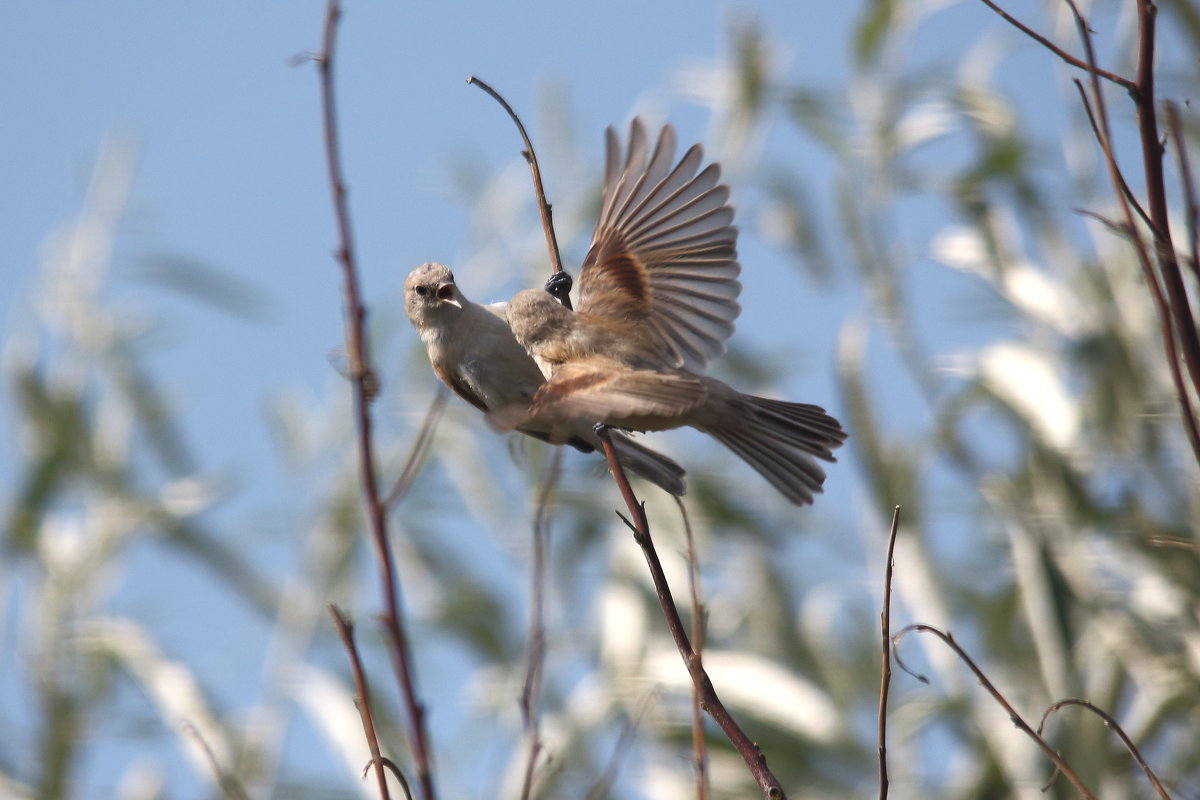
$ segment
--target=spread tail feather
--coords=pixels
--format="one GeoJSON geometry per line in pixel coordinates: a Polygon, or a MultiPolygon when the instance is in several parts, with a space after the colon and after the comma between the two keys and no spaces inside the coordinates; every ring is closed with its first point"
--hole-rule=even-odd
{"type": "Polygon", "coordinates": [[[711,435],[749,464],[791,502],[797,505],[812,504],[815,494],[822,491],[825,473],[816,460],[836,461],[831,451],[845,442],[846,436],[839,422],[818,406],[780,401],[740,394],[729,402],[736,413],[721,414],[719,419],[700,428],[711,435]]]}

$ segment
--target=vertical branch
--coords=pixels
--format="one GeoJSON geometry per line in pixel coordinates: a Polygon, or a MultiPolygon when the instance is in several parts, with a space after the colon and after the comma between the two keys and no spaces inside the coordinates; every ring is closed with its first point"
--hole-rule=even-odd
{"type": "Polygon", "coordinates": [[[881,615],[882,648],[881,665],[881,680],[877,727],[878,734],[877,743],[879,779],[879,800],[887,800],[889,789],[889,783],[886,748],[887,710],[892,670],[890,657],[891,643],[891,606],[894,551],[897,535],[901,508],[897,504],[894,508],[887,549],[887,557],[885,571],[883,605],[881,615]]]}
{"type": "Polygon", "coordinates": [[[530,613],[529,645],[523,690],[520,703],[528,750],[525,772],[520,797],[524,800],[532,798],[535,768],[543,746],[540,737],[540,723],[537,706],[545,655],[545,632],[544,613],[546,558],[548,535],[548,517],[549,501],[561,471],[562,459],[562,448],[554,446],[547,472],[539,491],[533,527],[533,560],[530,577],[531,608],[530,613]]]}
{"type": "Polygon", "coordinates": [[[365,338],[365,307],[361,299],[345,185],[340,157],[333,71],[337,27],[341,14],[339,0],[329,0],[324,25],[322,52],[315,57],[320,73],[325,151],[339,240],[335,255],[341,266],[344,285],[346,337],[357,429],[359,464],[364,500],[378,567],[385,611],[382,620],[393,663],[406,705],[415,766],[425,800],[434,800],[436,793],[431,769],[423,706],[418,699],[408,642],[403,623],[399,588],[386,525],[386,508],[380,497],[374,461],[370,404],[378,384],[368,366],[365,338]]]}
{"type": "Polygon", "coordinates": [[[1155,238],[1156,259],[1168,295],[1175,331],[1194,390],[1200,393],[1200,344],[1186,288],[1182,279],[1171,235],[1164,176],[1164,149],[1159,134],[1155,94],[1155,54],[1157,7],[1152,0],[1138,0],[1139,42],[1137,77],[1137,90],[1133,95],[1137,111],[1146,185],[1147,203],[1155,238]]]}
{"type": "MultiPolygon", "coordinates": [[[[1155,249],[1166,286],[1166,294],[1136,225],[1130,203],[1123,189],[1125,182],[1115,156],[1105,100],[1094,68],[1096,61],[1088,24],[1072,0],[1066,0],[1074,15],[1090,68],[1090,86],[1095,109],[1093,113],[1081,83],[1076,81],[1104,157],[1112,186],[1122,212],[1126,228],[1156,309],[1165,356],[1180,407],[1181,416],[1196,460],[1200,464],[1200,430],[1192,400],[1193,391],[1200,392],[1200,347],[1169,237],[1166,232],[1165,203],[1161,178],[1161,145],[1156,141],[1141,141],[1146,165],[1158,164],[1158,179],[1154,182],[1147,173],[1148,192],[1152,182],[1157,186],[1158,199],[1150,192],[1150,227],[1155,240],[1155,249]],[[1180,347],[1192,381],[1191,391],[1185,382],[1180,365],[1180,347]],[[1172,289],[1171,268],[1163,261],[1165,241],[1177,288],[1172,289]],[[1157,157],[1146,153],[1147,149],[1157,150],[1157,157]],[[1155,206],[1161,199],[1161,206],[1155,211],[1155,206]]],[[[1148,133],[1157,137],[1157,122],[1145,120],[1145,103],[1149,103],[1149,115],[1153,118],[1153,44],[1155,11],[1146,12],[1142,4],[1147,0],[1139,0],[1139,74],[1136,89],[1131,93],[1137,105],[1143,138],[1148,133]],[[1148,98],[1144,91],[1148,88],[1151,93],[1148,98]]]]}
{"type": "Polygon", "coordinates": [[[607,426],[597,425],[597,432],[603,446],[610,470],[634,521],[619,515],[631,530],[646,559],[657,595],[669,629],[704,707],[712,717],[741,756],[768,800],[785,800],[786,796],[780,783],[767,766],[765,757],[724,707],[689,640],[672,595],[651,537],[644,507],[635,496],[623,468],[619,463],[607,426]]]}
{"type": "MultiPolygon", "coordinates": [[[[697,655],[697,661],[702,665],[702,654],[704,647],[706,614],[700,596],[698,560],[694,544],[693,532],[685,505],[680,497],[674,497],[683,521],[686,537],[692,622],[692,643],[697,655]]],[[[703,714],[702,700],[697,689],[693,685],[692,700],[692,741],[694,766],[696,773],[697,800],[707,800],[709,792],[706,743],[703,714]]]]}

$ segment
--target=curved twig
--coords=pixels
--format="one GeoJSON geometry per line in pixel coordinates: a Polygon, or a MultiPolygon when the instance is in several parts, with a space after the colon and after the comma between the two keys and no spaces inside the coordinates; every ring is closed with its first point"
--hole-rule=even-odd
{"type": "Polygon", "coordinates": [[[918,623],[908,626],[892,637],[893,657],[900,668],[924,684],[930,683],[926,677],[910,669],[899,656],[899,644],[909,632],[929,633],[942,640],[974,674],[981,685],[1008,714],[1014,725],[1032,739],[1062,773],[1074,786],[1081,796],[1087,800],[1095,800],[1095,797],[1057,751],[1052,748],[1040,735],[1031,728],[950,634],[930,625],[918,623]]]}
{"type": "MultiPolygon", "coordinates": [[[[515,123],[525,146],[522,155],[529,164],[534,183],[543,227],[554,273],[564,273],[559,247],[553,225],[552,208],[546,199],[540,169],[532,143],[521,120],[508,102],[489,84],[475,76],[470,76],[467,80],[468,85],[476,85],[496,100],[504,109],[515,123]]],[[[569,297],[563,303],[571,309],[569,297]]]]}
{"type": "Polygon", "coordinates": [[[1116,720],[1104,710],[1085,700],[1074,698],[1068,698],[1059,701],[1050,706],[1044,713],[1038,728],[1038,735],[1042,734],[1047,720],[1051,714],[1066,706],[1071,705],[1080,707],[1090,711],[1099,717],[1118,737],[1147,777],[1162,800],[1170,800],[1170,797],[1153,771],[1145,761],[1137,747],[1116,720]]]}

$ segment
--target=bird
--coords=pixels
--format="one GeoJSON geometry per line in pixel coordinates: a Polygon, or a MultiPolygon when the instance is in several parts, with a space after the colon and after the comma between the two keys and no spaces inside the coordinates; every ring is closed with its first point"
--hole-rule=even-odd
{"type": "MultiPolygon", "coordinates": [[[[415,268],[404,281],[405,312],[422,340],[436,376],[457,395],[486,414],[517,404],[529,405],[545,378],[524,348],[517,343],[504,316],[504,304],[480,305],[467,300],[457,285],[451,268],[431,261],[415,268]]],[[[674,461],[626,437],[614,438],[614,448],[621,464],[676,497],[686,494],[685,471],[674,461]]],[[[554,423],[558,444],[568,444],[587,454],[602,447],[592,422],[582,421],[568,424],[554,423]]],[[[516,425],[519,432],[549,442],[549,428],[537,421],[516,425]]]]}
{"type": "Polygon", "coordinates": [[[833,451],[848,438],[840,423],[817,405],[779,401],[743,393],[703,373],[709,361],[724,351],[739,312],[740,272],[729,187],[720,184],[720,167],[715,161],[703,168],[703,147],[694,144],[675,164],[676,135],[670,124],[663,127],[652,149],[641,120],[633,119],[626,154],[611,126],[606,132],[606,165],[600,217],[579,275],[579,303],[572,312],[544,290],[528,289],[516,294],[506,306],[506,319],[515,337],[537,364],[546,380],[527,405],[495,413],[498,426],[534,426],[556,442],[586,421],[628,431],[658,431],[688,426],[709,434],[742,458],[794,505],[808,505],[823,488],[825,472],[816,459],[834,462],[833,451]]]}

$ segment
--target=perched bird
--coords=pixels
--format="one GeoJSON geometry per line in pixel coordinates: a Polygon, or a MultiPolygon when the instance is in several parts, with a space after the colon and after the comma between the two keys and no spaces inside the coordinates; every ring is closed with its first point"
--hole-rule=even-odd
{"type": "Polygon", "coordinates": [[[714,163],[701,170],[703,150],[695,144],[674,167],[675,135],[666,125],[651,152],[643,125],[635,118],[625,159],[613,129],[608,129],[606,169],[600,219],[580,273],[578,309],[572,313],[543,290],[520,291],[508,304],[505,315],[517,341],[530,353],[547,379],[526,408],[496,414],[500,425],[535,426],[557,442],[583,424],[599,421],[624,430],[653,431],[691,426],[712,436],[738,454],[795,505],[809,504],[821,489],[826,474],[815,459],[834,461],[832,451],[847,438],[839,422],[818,406],[778,401],[744,394],[702,373],[710,359],[722,352],[740,310],[736,235],[728,187],[719,184],[719,166],[714,163]]]}
{"type": "MultiPolygon", "coordinates": [[[[516,405],[527,406],[545,379],[526,351],[517,343],[505,319],[503,304],[484,306],[470,302],[457,287],[451,270],[443,264],[426,263],[413,270],[405,280],[405,311],[423,341],[435,373],[455,393],[485,413],[516,405]]],[[[622,465],[677,497],[685,493],[684,472],[674,461],[623,436],[614,439],[614,446],[622,465]]],[[[591,452],[602,446],[591,421],[581,420],[567,424],[555,423],[556,444],[569,444],[584,452],[591,452]]],[[[515,425],[518,431],[548,442],[550,428],[537,421],[515,425]]]]}

